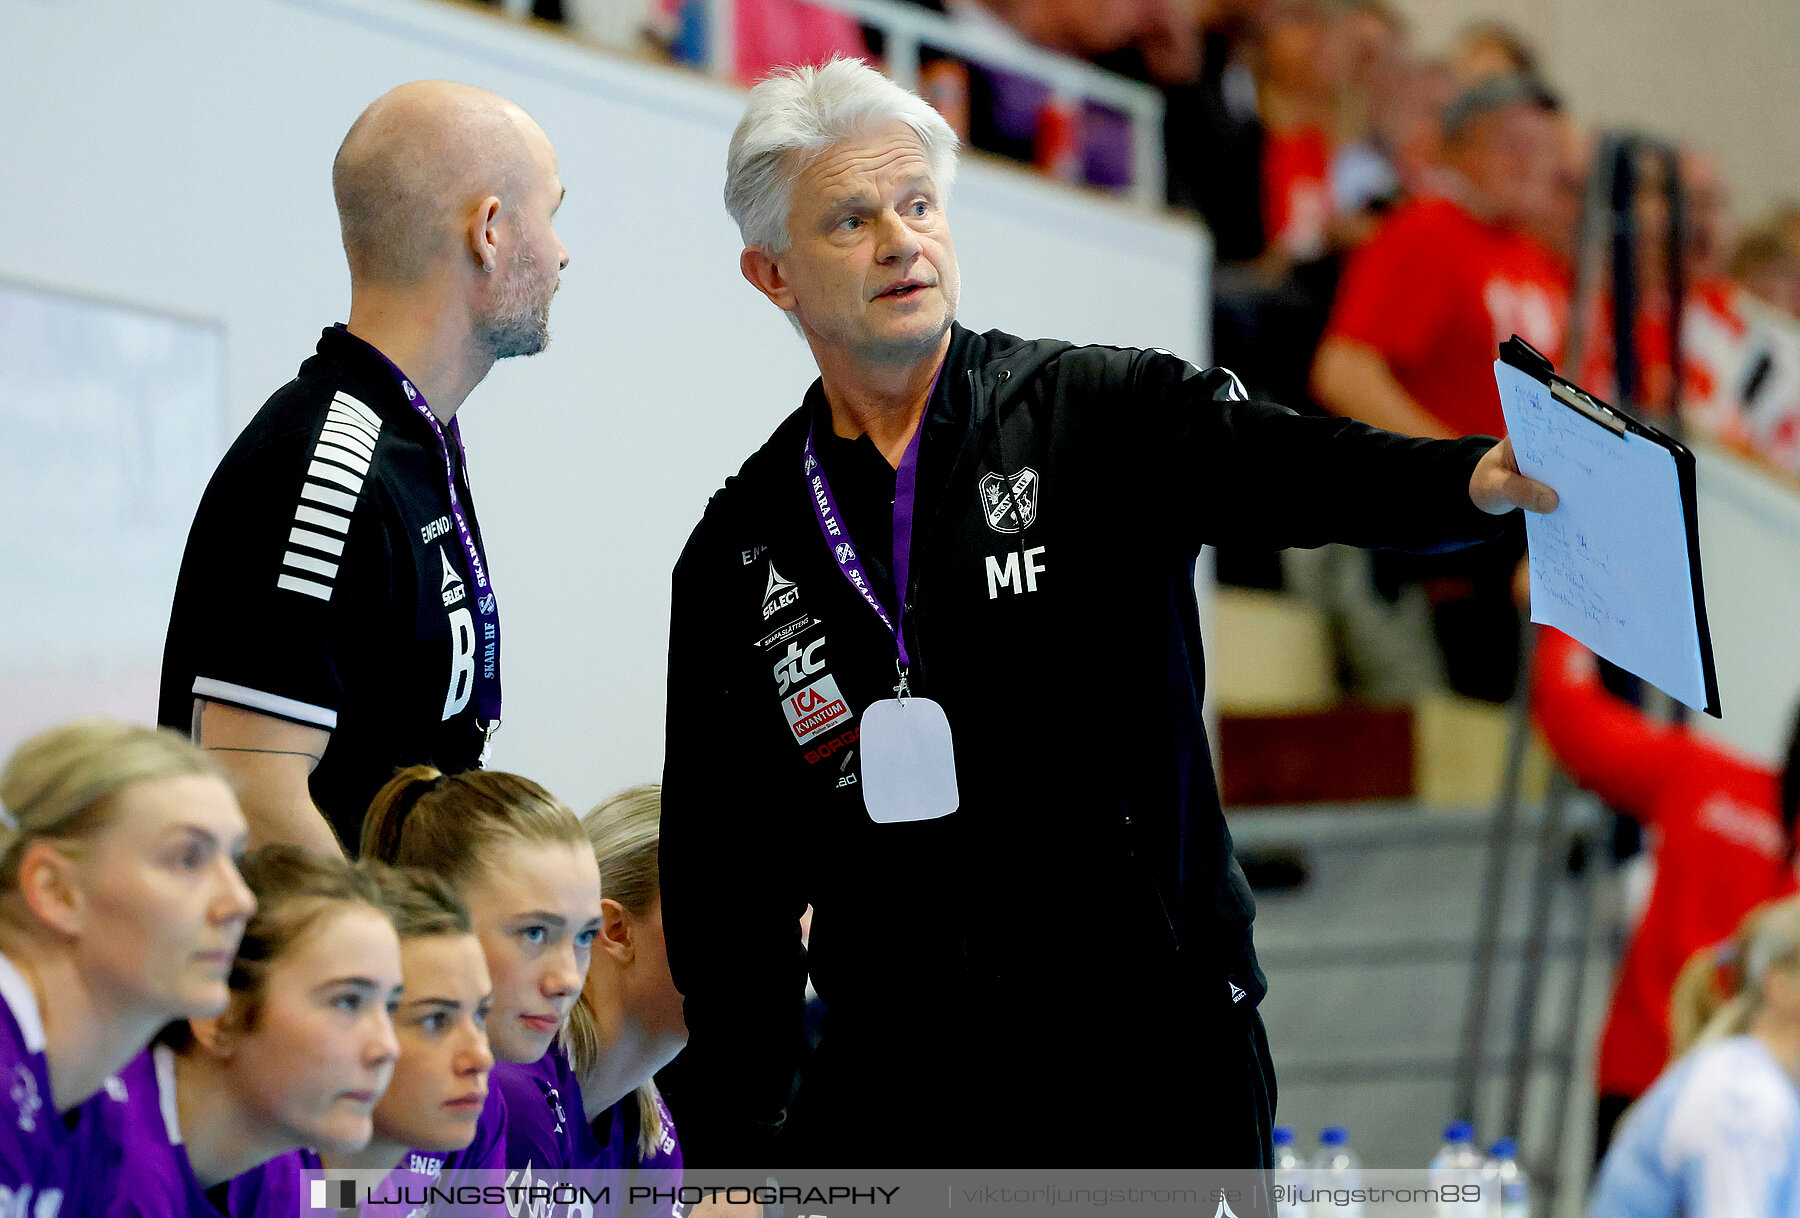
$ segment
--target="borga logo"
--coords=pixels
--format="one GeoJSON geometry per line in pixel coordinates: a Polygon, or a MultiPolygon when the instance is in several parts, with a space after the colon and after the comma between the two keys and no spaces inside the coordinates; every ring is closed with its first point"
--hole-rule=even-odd
{"type": "Polygon", "coordinates": [[[798,598],[798,590],[795,584],[779,575],[771,561],[769,565],[768,578],[762,610],[762,617],[765,622],[777,612],[797,602],[798,598]]]}
{"type": "Polygon", "coordinates": [[[798,743],[802,743],[847,723],[853,716],[833,677],[829,674],[783,699],[782,704],[783,712],[798,743]]]}

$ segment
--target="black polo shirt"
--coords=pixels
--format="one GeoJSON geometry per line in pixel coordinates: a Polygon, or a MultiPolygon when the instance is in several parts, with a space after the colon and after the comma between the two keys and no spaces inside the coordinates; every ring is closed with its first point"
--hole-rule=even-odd
{"type": "MultiPolygon", "coordinates": [[[[310,779],[311,796],[349,849],[355,852],[369,800],[399,767],[425,762],[452,773],[478,765],[485,736],[473,694],[479,623],[473,602],[475,586],[453,523],[441,446],[378,351],[340,327],[332,327],[294,379],[270,398],[224,456],[202,498],[183,556],[163,660],[159,722],[186,732],[196,696],[327,730],[331,741],[310,779]]],[[[459,497],[479,543],[479,531],[461,451],[453,451],[459,497]]]]}

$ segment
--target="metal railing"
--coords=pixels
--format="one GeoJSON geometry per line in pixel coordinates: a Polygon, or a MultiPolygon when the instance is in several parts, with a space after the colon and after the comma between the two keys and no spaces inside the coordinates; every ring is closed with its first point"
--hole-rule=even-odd
{"type": "MultiPolygon", "coordinates": [[[[1026,75],[1048,86],[1057,102],[1070,105],[1087,100],[1127,114],[1132,126],[1132,179],[1128,196],[1142,206],[1160,208],[1164,205],[1163,98],[1154,88],[1118,76],[1081,61],[1017,41],[996,37],[985,29],[958,23],[928,10],[884,0],[818,0],[883,33],[886,41],[885,70],[892,79],[909,89],[918,90],[921,48],[928,47],[961,57],[976,65],[1026,75]]],[[[709,0],[716,14],[729,18],[733,0],[709,0]]]]}
{"type": "MultiPolygon", "coordinates": [[[[894,81],[916,92],[920,86],[920,56],[927,48],[961,58],[974,66],[1019,74],[1047,86],[1054,104],[1072,109],[1087,101],[1126,115],[1131,127],[1131,181],[1122,196],[1146,208],[1161,209],[1165,204],[1165,167],[1163,147],[1164,101],[1157,89],[1119,76],[1086,63],[977,26],[956,22],[932,11],[889,0],[812,0],[847,15],[881,34],[885,42],[884,70],[894,81]]],[[[735,80],[735,0],[693,0],[704,28],[703,44],[696,49],[694,64],[720,80],[735,80]]],[[[503,0],[503,11],[522,20],[530,15],[530,0],[503,0]]]]}

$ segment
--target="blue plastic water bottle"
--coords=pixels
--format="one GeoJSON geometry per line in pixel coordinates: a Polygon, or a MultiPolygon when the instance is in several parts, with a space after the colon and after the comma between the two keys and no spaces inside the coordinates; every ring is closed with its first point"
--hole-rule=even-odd
{"type": "MultiPolygon", "coordinates": [[[[1319,1187],[1335,1190],[1360,1189],[1362,1185],[1361,1162],[1351,1146],[1347,1128],[1340,1126],[1327,1126],[1321,1132],[1319,1149],[1312,1161],[1312,1169],[1326,1174],[1318,1178],[1319,1187]]],[[[1364,1218],[1364,1208],[1361,1202],[1353,1201],[1348,1205],[1333,1208],[1334,1218],[1364,1218]]]]}
{"type": "Polygon", "coordinates": [[[1291,1191],[1304,1180],[1302,1173],[1305,1165],[1295,1149],[1293,1130],[1288,1127],[1275,1127],[1272,1136],[1274,1155],[1273,1183],[1283,1191],[1282,1199],[1276,1202],[1276,1218],[1309,1218],[1309,1206],[1294,1197],[1291,1191]]]}
{"type": "Polygon", "coordinates": [[[1433,1210],[1437,1218],[1484,1218],[1486,1210],[1478,1194],[1469,1198],[1462,1193],[1465,1188],[1479,1189],[1483,1157],[1476,1147],[1473,1128],[1469,1123],[1458,1121],[1447,1126],[1444,1133],[1444,1143],[1430,1163],[1430,1187],[1439,1194],[1433,1210]]]}
{"type": "Polygon", "coordinates": [[[1499,1203],[1497,1213],[1500,1218],[1530,1218],[1531,1212],[1528,1177],[1517,1161],[1517,1147],[1514,1139],[1500,1139],[1490,1149],[1489,1156],[1482,1173],[1484,1184],[1497,1193],[1499,1203]]]}

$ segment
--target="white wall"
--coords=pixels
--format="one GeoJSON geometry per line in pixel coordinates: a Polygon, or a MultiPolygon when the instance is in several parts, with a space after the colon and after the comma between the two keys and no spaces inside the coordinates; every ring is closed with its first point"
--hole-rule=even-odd
{"type": "MultiPolygon", "coordinates": [[[[469,81],[511,96],[534,114],[556,144],[569,197],[557,224],[573,256],[552,316],[555,340],[546,355],[500,366],[464,409],[474,482],[505,623],[506,725],[496,744],[496,764],[534,774],[578,806],[660,771],[668,570],[709,495],[795,404],[813,375],[806,351],[781,317],[737,277],[738,242],[719,201],[725,145],[742,103],[737,93],[685,74],[607,57],[550,35],[428,0],[0,0],[0,111],[8,115],[0,166],[16,211],[0,256],[0,274],[223,322],[232,423],[239,426],[310,352],[320,328],[346,315],[348,291],[329,190],[329,161],[361,107],[395,83],[429,76],[469,81]]],[[[962,318],[974,327],[1161,348],[1201,358],[1205,245],[1198,230],[1071,193],[1000,167],[966,164],[952,212],[966,281],[962,318]]],[[[108,591],[165,620],[174,570],[163,581],[108,591]]],[[[16,660],[0,630],[0,683],[16,660]]]]}
{"type": "Polygon", "coordinates": [[[1769,765],[1780,765],[1800,693],[1800,486],[1791,479],[1778,480],[1728,452],[1697,445],[1697,482],[1702,567],[1723,719],[1694,715],[1690,720],[1705,731],[1769,765]]]}

